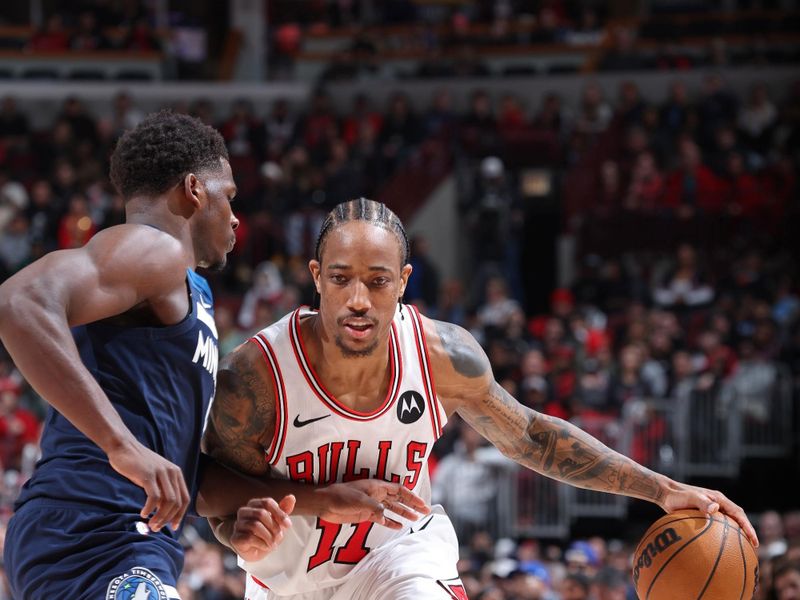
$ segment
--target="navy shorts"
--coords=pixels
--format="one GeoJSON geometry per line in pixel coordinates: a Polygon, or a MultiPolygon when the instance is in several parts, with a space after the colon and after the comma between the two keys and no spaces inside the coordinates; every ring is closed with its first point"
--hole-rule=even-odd
{"type": "Polygon", "coordinates": [[[148,532],[139,515],[114,513],[91,507],[35,498],[21,506],[10,521],[6,534],[4,555],[6,571],[14,598],[21,600],[60,598],[95,600],[133,600],[140,598],[159,600],[179,598],[175,586],[182,564],[182,551],[178,542],[164,535],[148,532]]]}

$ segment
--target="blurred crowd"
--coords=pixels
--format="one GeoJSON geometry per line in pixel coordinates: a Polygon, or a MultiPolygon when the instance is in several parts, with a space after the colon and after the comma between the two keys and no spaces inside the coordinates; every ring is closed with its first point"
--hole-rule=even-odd
{"type": "MultiPolygon", "coordinates": [[[[712,76],[701,91],[677,84],[660,104],[642,99],[634,82],[624,83],[614,104],[590,83],[575,106],[550,92],[535,107],[510,92],[496,102],[488,92],[476,90],[464,111],[444,89],[423,110],[398,91],[381,110],[366,96],[356,96],[350,110],[337,110],[328,94],[320,90],[302,107],[280,100],[265,108],[240,99],[225,115],[205,99],[175,107],[218,127],[227,142],[239,192],[233,208],[242,221],[228,270],[210,277],[218,303],[216,315],[222,354],[301,303],[313,303],[313,288],[306,266],[325,212],[337,203],[355,196],[380,197],[397,172],[433,143],[471,174],[460,202],[460,222],[476,245],[469,258],[476,278],[468,283],[439,273],[424,236],[413,239],[414,276],[405,298],[430,315],[468,328],[485,347],[498,381],[525,405],[563,418],[619,418],[640,399],[684,399],[685,403],[712,403],[722,414],[737,392],[762,399],[788,371],[797,390],[800,367],[800,305],[797,258],[784,243],[781,224],[796,211],[800,86],[781,98],[758,85],[742,98],[712,76]],[[660,223],[695,223],[710,216],[737,219],[739,243],[711,249],[702,239],[648,248],[629,239],[626,248],[609,253],[600,242],[580,255],[574,285],[553,290],[547,311],[529,315],[518,280],[524,191],[514,171],[531,144],[549,151],[536,153],[537,160],[563,174],[580,168],[591,185],[573,202],[567,183],[568,225],[580,233],[591,220],[626,214],[663,219],[660,223]]],[[[67,98],[48,128],[33,129],[28,112],[9,96],[0,105],[0,281],[50,250],[81,246],[98,230],[124,221],[124,205],[107,181],[107,158],[117,138],[144,117],[134,98],[121,92],[107,114],[94,114],[76,97],[67,98]]],[[[479,514],[471,531],[462,531],[464,580],[471,598],[564,600],[629,598],[630,541],[592,540],[546,546],[531,540],[497,540],[483,530],[479,514]]],[[[32,467],[45,407],[3,354],[0,366],[0,523],[8,518],[16,491],[32,467]]],[[[181,592],[184,599],[240,598],[242,581],[231,556],[212,542],[205,524],[197,520],[187,531],[187,566],[181,592]]],[[[454,423],[436,448],[432,484],[441,492],[454,468],[501,464],[462,424],[454,423]]],[[[785,515],[784,532],[763,545],[764,551],[797,560],[797,525],[794,513],[785,515]]],[[[752,401],[745,405],[746,418],[761,423],[773,418],[769,405],[752,401]]],[[[771,593],[770,567],[764,562],[762,594],[771,593]]],[[[635,459],[648,463],[646,449],[632,449],[635,459]]],[[[441,500],[458,513],[458,497],[441,500]]]]}
{"type": "Polygon", "coordinates": [[[121,2],[109,0],[83,0],[79,2],[59,2],[52,4],[44,16],[42,24],[27,36],[21,36],[16,32],[7,32],[0,36],[0,46],[7,49],[19,49],[34,53],[49,53],[90,52],[110,50],[141,51],[158,51],[163,46],[156,32],[152,13],[145,2],[138,0],[128,0],[121,2]]]}

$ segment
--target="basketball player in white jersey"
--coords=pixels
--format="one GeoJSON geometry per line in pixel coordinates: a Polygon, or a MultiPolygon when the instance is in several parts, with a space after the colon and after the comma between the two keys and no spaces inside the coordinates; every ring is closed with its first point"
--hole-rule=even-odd
{"type": "Polygon", "coordinates": [[[540,414],[519,404],[494,380],[487,356],[472,336],[458,326],[429,319],[401,301],[411,271],[407,236],[398,218],[382,204],[361,198],[337,206],[326,219],[318,239],[316,257],[309,264],[320,300],[319,310],[301,308],[256,335],[228,356],[219,372],[218,387],[205,438],[205,450],[220,461],[251,475],[271,478],[271,495],[278,497],[290,492],[298,496],[291,527],[277,537],[268,530],[275,522],[259,506],[272,500],[256,499],[239,511],[238,518],[213,522],[217,535],[240,554],[240,564],[248,573],[247,599],[338,600],[402,600],[467,598],[457,575],[458,543],[449,520],[439,507],[416,521],[414,511],[426,512],[399,491],[407,488],[429,502],[430,490],[426,461],[450,414],[456,412],[509,457],[533,470],[574,485],[653,501],[667,511],[688,508],[725,512],[737,520],[755,545],[758,540],[742,509],[719,492],[682,484],[653,472],[610,449],[568,422],[540,414]],[[398,492],[383,498],[386,526],[369,521],[346,524],[328,522],[313,493],[330,483],[374,479],[398,482],[398,492]]]}

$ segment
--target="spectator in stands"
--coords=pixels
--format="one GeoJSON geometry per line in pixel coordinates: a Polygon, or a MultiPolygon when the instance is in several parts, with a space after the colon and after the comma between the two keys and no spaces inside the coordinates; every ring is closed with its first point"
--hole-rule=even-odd
{"type": "Polygon", "coordinates": [[[365,126],[370,127],[375,134],[379,134],[383,121],[383,115],[379,112],[372,109],[369,97],[363,93],[354,95],[353,102],[352,112],[344,118],[342,124],[342,138],[346,143],[350,147],[354,146],[358,139],[361,128],[365,126]]]}
{"type": "Polygon", "coordinates": [[[613,111],[605,99],[602,88],[596,83],[590,82],[584,86],[581,96],[580,109],[576,119],[575,128],[578,133],[591,136],[603,132],[610,125],[613,115],[613,111]]]}
{"type": "Polygon", "coordinates": [[[708,147],[713,139],[714,132],[721,126],[735,123],[738,110],[738,100],[727,87],[721,76],[717,74],[710,74],[705,77],[703,84],[702,97],[698,105],[700,144],[708,147]]]}
{"type": "Polygon", "coordinates": [[[773,510],[769,510],[762,513],[758,521],[758,532],[760,544],[758,551],[759,556],[761,560],[774,558],[783,555],[786,551],[788,546],[787,541],[784,535],[784,529],[782,519],[779,513],[773,510]]]}
{"type": "Polygon", "coordinates": [[[684,243],[677,248],[674,265],[662,278],[653,291],[653,299],[658,306],[670,309],[693,309],[710,304],[714,296],[714,291],[707,281],[706,275],[698,264],[696,249],[690,244],[684,243]]]}
{"type": "Polygon", "coordinates": [[[616,111],[616,117],[622,126],[626,127],[642,123],[644,112],[646,105],[641,96],[639,88],[634,81],[627,80],[620,83],[618,95],[618,103],[616,111]]]}
{"type": "Polygon", "coordinates": [[[73,95],[65,99],[62,110],[57,119],[66,121],[69,125],[76,141],[88,141],[93,144],[97,144],[98,138],[97,125],[95,117],[89,113],[81,100],[73,95]]]}
{"type": "Polygon", "coordinates": [[[767,202],[763,189],[758,179],[746,169],[744,157],[739,152],[731,152],[727,158],[727,171],[725,175],[725,206],[727,211],[736,216],[743,216],[749,219],[759,219],[766,216],[767,202]]]}
{"type": "Polygon", "coordinates": [[[769,97],[767,88],[764,83],[753,85],[747,102],[739,111],[737,123],[749,146],[765,157],[770,145],[770,138],[777,120],[778,112],[776,107],[769,97]]]}
{"type": "Polygon", "coordinates": [[[784,561],[775,565],[773,573],[773,588],[776,600],[800,600],[800,562],[796,561],[784,561]]]}
{"type": "Polygon", "coordinates": [[[622,186],[620,171],[618,163],[614,160],[609,159],[602,162],[600,166],[599,180],[599,189],[596,195],[594,206],[589,208],[598,216],[605,217],[614,214],[622,204],[624,193],[622,186]]]}
{"type": "Polygon", "coordinates": [[[178,583],[183,583],[193,596],[199,600],[235,600],[245,596],[245,587],[241,577],[236,572],[230,573],[223,562],[223,548],[216,544],[210,544],[199,540],[187,549],[184,570],[178,583]]]}
{"type": "Polygon", "coordinates": [[[264,124],[266,135],[267,153],[267,157],[273,160],[280,158],[292,139],[295,132],[295,121],[291,115],[288,100],[279,97],[273,104],[270,113],[266,118],[264,124]]]}
{"type": "Polygon", "coordinates": [[[452,106],[452,94],[448,89],[444,88],[435,92],[431,106],[424,116],[424,129],[426,137],[431,138],[437,138],[446,141],[453,141],[458,125],[458,117],[452,106]]]}
{"type": "Polygon", "coordinates": [[[46,179],[37,179],[31,186],[30,203],[26,210],[30,226],[29,232],[32,243],[39,244],[47,251],[54,249],[56,245],[57,232],[61,207],[58,199],[55,195],[51,183],[46,179]]]}
{"type": "Polygon", "coordinates": [[[410,239],[411,256],[410,263],[413,267],[414,277],[418,279],[413,285],[410,279],[405,291],[405,300],[412,304],[421,304],[420,309],[426,314],[432,310],[436,312],[440,285],[440,279],[439,270],[430,258],[428,239],[421,235],[415,235],[410,239]]]}
{"type": "Polygon", "coordinates": [[[244,330],[249,330],[256,326],[263,327],[266,326],[256,320],[256,311],[259,304],[264,303],[275,306],[285,289],[283,278],[277,266],[272,261],[267,261],[257,266],[254,272],[250,289],[245,294],[239,312],[237,320],[238,325],[244,330]]]}
{"type": "Polygon", "coordinates": [[[603,367],[597,359],[592,357],[584,360],[582,364],[582,371],[578,379],[573,412],[579,415],[596,414],[608,414],[619,408],[612,405],[612,374],[610,370],[603,367]]]}
{"type": "Polygon", "coordinates": [[[325,186],[325,207],[331,207],[357,196],[364,188],[360,162],[351,160],[349,148],[345,141],[340,138],[331,142],[329,146],[329,158],[324,166],[325,186]]]}
{"type": "Polygon", "coordinates": [[[579,540],[571,543],[569,547],[564,554],[564,560],[566,564],[567,573],[579,573],[593,579],[601,565],[597,553],[591,544],[584,540],[579,540]]]}
{"type": "Polygon", "coordinates": [[[16,98],[10,95],[4,97],[0,106],[0,139],[7,144],[13,140],[24,139],[31,133],[29,121],[27,115],[18,109],[16,98]]]}
{"type": "Polygon", "coordinates": [[[798,317],[800,317],[800,298],[795,291],[794,281],[791,275],[786,274],[780,276],[777,286],[772,313],[772,317],[784,331],[792,324],[798,321],[798,317]]]}
{"type": "Polygon", "coordinates": [[[537,130],[551,132],[560,136],[564,133],[567,124],[567,120],[563,109],[561,97],[556,92],[547,92],[544,96],[540,107],[532,121],[532,127],[537,130]]]}
{"type": "Polygon", "coordinates": [[[477,322],[483,329],[490,328],[500,333],[508,326],[514,316],[523,312],[518,302],[509,296],[508,285],[502,277],[492,277],[486,282],[485,301],[479,308],[477,312],[477,322]]]}
{"type": "Polygon", "coordinates": [[[652,152],[646,151],[639,154],[635,162],[627,192],[623,201],[623,206],[628,210],[654,213],[662,204],[662,195],[664,191],[664,181],[652,152]]]}
{"type": "Polygon", "coordinates": [[[507,135],[519,131],[527,126],[527,120],[519,98],[513,94],[506,94],[502,97],[498,119],[498,128],[502,134],[507,135]]]}
{"type": "Polygon", "coordinates": [[[0,233],[6,228],[19,212],[24,211],[28,205],[29,201],[29,197],[25,188],[19,181],[9,180],[9,175],[6,171],[2,170],[0,172],[0,233]]]}
{"type": "Polygon", "coordinates": [[[94,51],[107,49],[112,46],[98,25],[96,16],[93,10],[86,10],[81,12],[79,16],[76,30],[70,38],[69,45],[70,49],[82,51],[94,51]]]}
{"type": "Polygon", "coordinates": [[[483,438],[468,424],[461,422],[459,439],[454,452],[444,457],[438,465],[432,479],[432,503],[442,503],[450,516],[460,540],[469,540],[478,531],[488,531],[496,535],[498,511],[507,508],[497,504],[498,480],[503,470],[516,469],[515,464],[505,457],[493,446],[485,444],[483,438]]]}
{"type": "Polygon", "coordinates": [[[468,156],[480,158],[494,154],[499,146],[498,127],[488,92],[484,90],[477,90],[471,97],[469,110],[463,117],[459,126],[461,137],[461,145],[468,156]]]}
{"type": "Polygon", "coordinates": [[[300,121],[298,128],[300,133],[299,137],[310,154],[319,165],[324,158],[326,149],[325,144],[338,135],[338,120],[334,112],[329,95],[323,90],[318,90],[312,97],[310,108],[308,112],[300,121]]]}
{"type": "Polygon", "coordinates": [[[198,119],[205,124],[210,126],[214,126],[216,122],[216,106],[207,98],[200,98],[192,103],[190,107],[179,101],[173,108],[174,111],[180,113],[186,113],[198,119]]]}
{"type": "Polygon", "coordinates": [[[720,182],[714,174],[702,161],[702,157],[699,146],[690,138],[686,136],[679,141],[679,166],[666,177],[663,203],[666,208],[672,211],[679,217],[685,219],[690,218],[699,213],[718,213],[722,207],[722,200],[720,192],[721,186],[720,182]]]}
{"type": "Polygon", "coordinates": [[[39,424],[37,418],[29,411],[19,406],[20,387],[11,380],[2,380],[0,384],[0,473],[3,469],[10,470],[19,470],[23,449],[28,444],[36,444],[39,437],[39,424]]]}
{"type": "Polygon", "coordinates": [[[35,52],[62,52],[67,50],[70,46],[70,36],[64,27],[62,14],[57,13],[52,13],[47,18],[44,27],[33,34],[30,39],[28,46],[29,49],[35,52]]]}
{"type": "Polygon", "coordinates": [[[101,121],[100,128],[104,133],[104,137],[110,145],[114,144],[124,132],[138,125],[144,118],[144,112],[136,107],[130,94],[124,91],[122,91],[115,96],[113,100],[112,112],[105,120],[101,121]]]}
{"type": "Polygon", "coordinates": [[[92,220],[89,211],[88,203],[86,198],[83,194],[77,193],[70,198],[67,213],[60,219],[58,230],[58,245],[59,249],[64,249],[77,248],[83,246],[93,236],[97,229],[96,225],[92,220]]]}
{"type": "Polygon", "coordinates": [[[383,173],[387,173],[392,171],[406,160],[414,146],[421,141],[422,133],[421,124],[411,105],[409,98],[405,93],[398,92],[393,94],[389,100],[389,108],[383,119],[383,125],[379,133],[378,138],[384,163],[383,173]]]}
{"type": "Polygon", "coordinates": [[[677,80],[670,85],[668,100],[661,106],[660,119],[662,127],[667,131],[673,134],[686,131],[690,124],[694,119],[695,108],[689,98],[688,89],[684,81],[677,80]]]}
{"type": "Polygon", "coordinates": [[[568,573],[563,579],[559,589],[561,596],[561,600],[590,600],[589,591],[590,593],[590,579],[585,575],[578,572],[568,573]]]}
{"type": "Polygon", "coordinates": [[[741,144],[736,130],[732,125],[724,124],[715,129],[713,140],[713,144],[708,150],[708,158],[707,163],[717,176],[724,176],[727,172],[727,161],[730,154],[734,152],[742,154],[746,152],[745,146],[741,144]]]}
{"type": "Polygon", "coordinates": [[[610,30],[610,37],[612,46],[601,59],[599,69],[605,71],[628,71],[641,69],[645,64],[640,52],[635,48],[636,34],[635,30],[629,26],[617,25],[610,30]]]}
{"type": "Polygon", "coordinates": [[[127,50],[139,52],[155,52],[161,50],[161,44],[146,17],[140,16],[127,25],[119,47],[127,50]]]}
{"type": "Polygon", "coordinates": [[[31,245],[29,220],[23,211],[18,211],[4,229],[0,229],[0,271],[9,274],[15,273],[29,262],[31,258],[31,245]]]}
{"type": "Polygon", "coordinates": [[[503,162],[495,156],[488,156],[481,161],[474,192],[466,207],[466,222],[471,234],[470,238],[472,259],[476,271],[474,285],[479,286],[483,284],[488,273],[501,273],[513,288],[514,295],[519,296],[519,226],[520,222],[517,197],[513,192],[508,180],[503,162]]]}
{"type": "Polygon", "coordinates": [[[594,600],[625,600],[628,596],[628,588],[627,577],[621,572],[611,567],[604,567],[595,575],[592,585],[594,596],[594,600]]]}
{"type": "Polygon", "coordinates": [[[438,309],[435,314],[437,319],[453,323],[463,327],[467,321],[467,313],[464,301],[464,286],[460,279],[447,279],[443,284],[438,299],[438,309]]]}
{"type": "Polygon", "coordinates": [[[649,382],[644,378],[642,370],[645,358],[645,354],[642,346],[635,344],[628,344],[620,350],[618,372],[613,375],[610,387],[609,398],[606,409],[609,414],[615,414],[622,410],[625,405],[634,400],[648,399],[652,397],[653,391],[649,382]]]}
{"type": "Polygon", "coordinates": [[[264,131],[262,123],[255,115],[252,103],[245,99],[240,98],[234,102],[229,118],[220,126],[220,130],[225,140],[230,156],[240,158],[245,157],[259,161],[263,160],[264,146],[264,131]]]}
{"type": "Polygon", "coordinates": [[[773,401],[776,395],[776,385],[778,381],[778,373],[775,363],[763,356],[758,356],[753,340],[744,338],[738,343],[738,361],[731,377],[723,383],[719,400],[722,411],[731,410],[734,402],[738,402],[738,409],[744,418],[750,422],[762,425],[768,423],[770,418],[774,414],[773,401]]]}

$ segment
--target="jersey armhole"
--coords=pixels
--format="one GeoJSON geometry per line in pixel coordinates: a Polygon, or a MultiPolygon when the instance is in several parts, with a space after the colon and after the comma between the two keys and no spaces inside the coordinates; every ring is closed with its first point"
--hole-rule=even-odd
{"type": "Polygon", "coordinates": [[[265,460],[271,466],[276,465],[281,455],[285,443],[287,424],[286,419],[287,412],[285,386],[279,365],[273,349],[264,335],[260,333],[248,340],[258,346],[264,356],[271,379],[275,396],[275,426],[272,440],[265,454],[265,460]]]}

